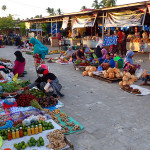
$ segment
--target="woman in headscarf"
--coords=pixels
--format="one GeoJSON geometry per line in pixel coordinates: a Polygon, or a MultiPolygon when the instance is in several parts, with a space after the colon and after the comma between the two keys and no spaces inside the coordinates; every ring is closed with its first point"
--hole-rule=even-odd
{"type": "Polygon", "coordinates": [[[127,50],[126,56],[124,60],[124,71],[127,71],[131,73],[132,74],[134,74],[136,70],[136,69],[140,67],[139,65],[134,65],[133,63],[133,59],[132,59],[134,55],[134,52],[129,50],[128,52],[127,50]]]}
{"type": "Polygon", "coordinates": [[[87,53],[91,51],[90,50],[88,46],[86,45],[88,44],[84,44],[83,46],[86,54],[87,53]]]}
{"type": "Polygon", "coordinates": [[[36,86],[41,90],[46,93],[47,96],[61,97],[64,96],[60,91],[62,87],[62,86],[59,82],[58,78],[52,73],[50,73],[47,66],[43,64],[42,66],[41,64],[37,70],[38,75],[39,73],[39,77],[31,84],[27,86],[30,89],[35,86],[36,86]],[[45,90],[45,86],[48,82],[49,84],[50,82],[51,90],[45,90]]]}
{"type": "Polygon", "coordinates": [[[103,70],[107,70],[109,67],[114,68],[115,66],[115,60],[114,62],[113,57],[112,59],[109,53],[106,54],[106,59],[104,61],[101,65],[101,68],[102,66],[103,70]]]}
{"type": "Polygon", "coordinates": [[[14,54],[16,57],[15,64],[12,70],[14,74],[14,75],[18,73],[19,76],[23,76],[24,71],[25,67],[25,62],[26,64],[25,59],[24,57],[23,57],[21,52],[20,51],[16,51],[14,54]]]}
{"type": "Polygon", "coordinates": [[[102,55],[102,59],[105,60],[106,58],[107,51],[104,47],[101,51],[102,55]]]}
{"type": "Polygon", "coordinates": [[[71,55],[75,52],[72,48],[72,46],[69,46],[67,51],[60,56],[60,57],[63,61],[64,59],[68,60],[73,56],[71,55]]]}
{"type": "Polygon", "coordinates": [[[45,59],[45,55],[49,54],[48,53],[48,48],[41,43],[40,41],[33,37],[31,38],[29,43],[32,43],[34,46],[34,50],[33,54],[35,55],[36,53],[40,55],[42,59],[45,59]]]}

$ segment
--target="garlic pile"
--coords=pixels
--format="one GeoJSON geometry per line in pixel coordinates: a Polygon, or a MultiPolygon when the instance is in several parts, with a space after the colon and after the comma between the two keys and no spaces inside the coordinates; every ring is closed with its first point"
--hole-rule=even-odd
{"type": "Polygon", "coordinates": [[[104,71],[103,74],[104,74],[104,78],[114,79],[115,78],[122,78],[123,77],[123,73],[119,70],[121,69],[115,68],[109,68],[109,69],[104,71]]]}
{"type": "Polygon", "coordinates": [[[135,82],[137,81],[137,77],[134,75],[132,75],[128,72],[124,72],[123,75],[122,81],[119,82],[119,84],[120,86],[131,85],[135,82]]]}
{"type": "Polygon", "coordinates": [[[91,72],[96,71],[97,71],[96,67],[92,66],[87,66],[85,69],[84,73],[83,71],[83,76],[88,76],[92,77],[93,73],[91,72]]]}

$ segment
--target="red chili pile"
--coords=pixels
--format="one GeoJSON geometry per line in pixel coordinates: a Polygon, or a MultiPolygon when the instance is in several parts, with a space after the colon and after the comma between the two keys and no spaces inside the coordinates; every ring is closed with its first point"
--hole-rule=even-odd
{"type": "Polygon", "coordinates": [[[36,96],[29,94],[21,94],[20,96],[16,98],[17,105],[20,106],[25,107],[30,106],[30,101],[34,99],[38,101],[38,98],[37,100],[36,96]]]}

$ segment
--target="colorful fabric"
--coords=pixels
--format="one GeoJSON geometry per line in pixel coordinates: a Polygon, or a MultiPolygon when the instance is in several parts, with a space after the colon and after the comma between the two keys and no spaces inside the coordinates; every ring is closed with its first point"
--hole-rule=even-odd
{"type": "Polygon", "coordinates": [[[134,54],[134,52],[132,51],[127,51],[126,56],[124,61],[125,65],[127,63],[131,63],[129,64],[133,65],[133,61],[132,57],[134,54]]]}
{"type": "Polygon", "coordinates": [[[109,62],[107,58],[106,60],[105,58],[104,63],[109,63],[111,68],[114,68],[115,66],[115,61],[112,59],[109,60],[109,62]]]}
{"type": "Polygon", "coordinates": [[[41,43],[40,41],[35,38],[31,38],[30,40],[30,44],[31,42],[34,46],[34,50],[33,54],[35,55],[36,53],[41,55],[41,58],[44,59],[45,59],[45,55],[49,54],[48,53],[48,48],[41,43]]]}
{"type": "Polygon", "coordinates": [[[105,61],[106,57],[107,51],[104,47],[101,51],[103,56],[102,55],[102,59],[104,59],[105,61]]]}
{"type": "Polygon", "coordinates": [[[106,36],[104,37],[103,46],[109,46],[115,44],[113,45],[117,45],[118,36],[106,36]]]}

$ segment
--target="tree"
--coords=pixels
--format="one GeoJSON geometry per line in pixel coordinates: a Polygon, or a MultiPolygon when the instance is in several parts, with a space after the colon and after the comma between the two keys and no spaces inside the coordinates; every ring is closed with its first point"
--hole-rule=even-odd
{"type": "Polygon", "coordinates": [[[13,21],[13,17],[10,13],[9,16],[5,17],[1,17],[0,20],[0,30],[2,30],[4,34],[5,32],[7,34],[8,29],[13,28],[15,23],[14,19],[13,21]]]}
{"type": "Polygon", "coordinates": [[[60,15],[62,14],[62,12],[60,8],[57,9],[57,14],[60,15]]]}
{"type": "Polygon", "coordinates": [[[100,8],[100,4],[99,4],[98,0],[94,0],[92,4],[92,7],[95,9],[99,9],[100,8]]]}
{"type": "Polygon", "coordinates": [[[42,15],[37,15],[33,18],[42,18],[42,15]]]}
{"type": "Polygon", "coordinates": [[[107,6],[107,0],[102,0],[100,3],[100,7],[103,8],[107,6]]]}
{"type": "Polygon", "coordinates": [[[54,9],[54,8],[47,7],[49,8],[46,9],[50,16],[51,15],[56,15],[54,9]]]}
{"type": "Polygon", "coordinates": [[[2,8],[3,12],[4,11],[7,9],[6,5],[3,5],[2,8]]]}
{"type": "Polygon", "coordinates": [[[26,28],[25,23],[19,23],[18,25],[20,28],[19,29],[22,35],[25,35],[26,33],[26,28]]]}
{"type": "Polygon", "coordinates": [[[116,1],[118,0],[102,0],[100,3],[100,7],[103,7],[101,8],[106,7],[111,7],[116,5],[116,1]]]}
{"type": "Polygon", "coordinates": [[[107,3],[106,7],[111,7],[116,5],[117,0],[108,0],[107,3]]]}
{"type": "Polygon", "coordinates": [[[81,9],[82,10],[87,9],[87,7],[86,6],[82,6],[81,9]]]}

